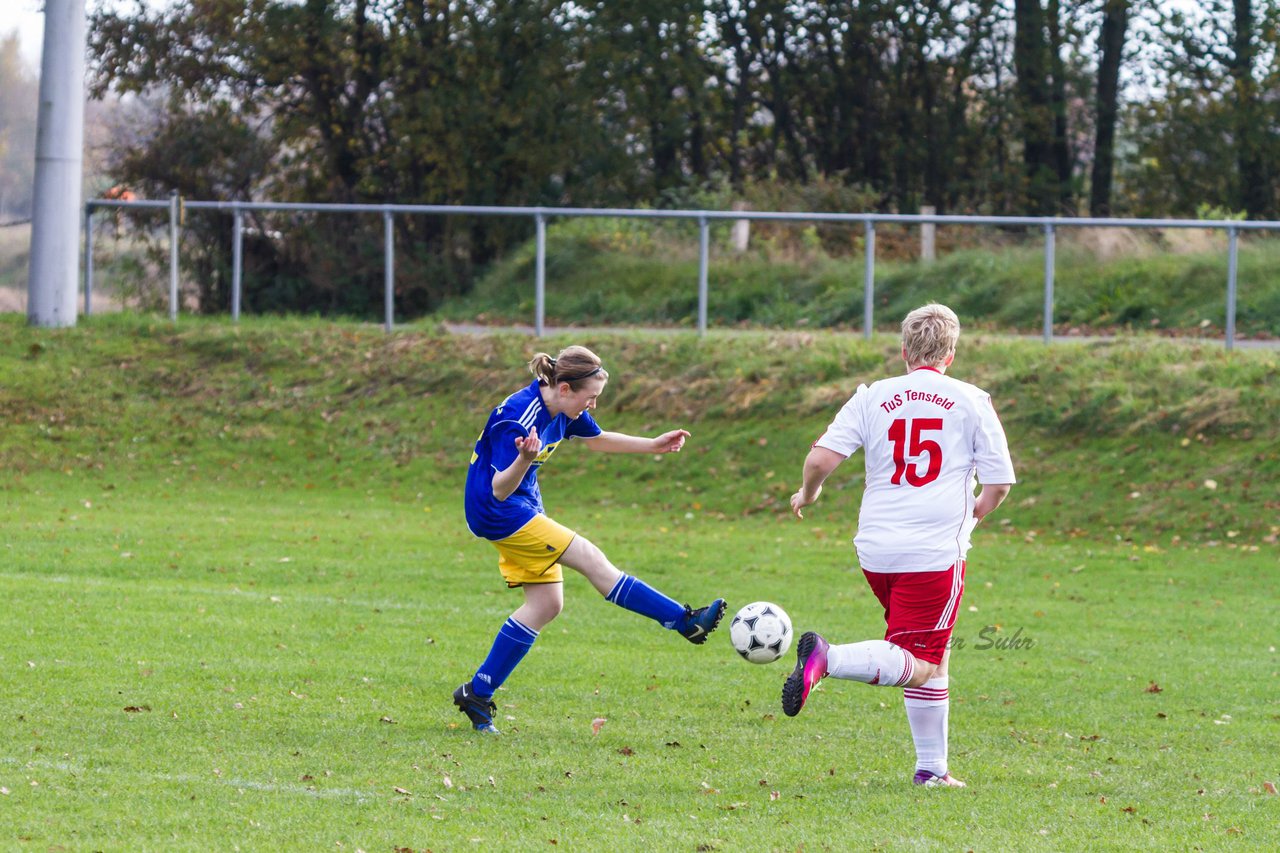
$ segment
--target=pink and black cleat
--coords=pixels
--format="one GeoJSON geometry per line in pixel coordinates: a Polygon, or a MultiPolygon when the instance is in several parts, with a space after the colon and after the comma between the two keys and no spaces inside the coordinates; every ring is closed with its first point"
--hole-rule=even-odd
{"type": "Polygon", "coordinates": [[[815,632],[806,632],[801,636],[797,649],[797,663],[794,670],[787,678],[782,690],[782,704],[785,715],[796,716],[803,707],[812,688],[828,674],[827,661],[828,642],[815,632]]]}

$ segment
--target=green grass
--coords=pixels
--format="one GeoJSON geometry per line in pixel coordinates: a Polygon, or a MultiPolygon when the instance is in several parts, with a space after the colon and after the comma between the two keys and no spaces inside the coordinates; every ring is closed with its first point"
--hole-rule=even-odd
{"type": "MultiPolygon", "coordinates": [[[[602,601],[578,576],[566,580],[567,605],[499,696],[501,739],[475,737],[448,701],[518,599],[500,583],[490,547],[468,535],[461,517],[460,481],[471,442],[493,398],[523,381],[521,361],[568,339],[456,338],[421,329],[387,336],[370,327],[278,320],[225,325],[116,316],[55,332],[0,319],[0,527],[4,552],[0,716],[0,846],[18,849],[502,849],[733,850],[1177,848],[1276,847],[1278,798],[1266,793],[1276,722],[1277,355],[1143,341],[1069,348],[965,337],[956,372],[993,390],[1008,427],[1023,483],[976,539],[953,660],[952,765],[970,789],[924,792],[905,784],[913,759],[899,691],[826,681],[798,719],[784,718],[776,701],[787,665],[749,666],[717,635],[698,648],[602,601]],[[984,648],[989,637],[1033,639],[1031,648],[984,648]]],[[[853,384],[893,370],[892,341],[754,333],[708,337],[633,333],[591,339],[614,374],[598,415],[607,426],[645,432],[683,424],[694,432],[688,452],[659,460],[563,452],[542,478],[552,513],[603,546],[617,563],[685,601],[776,599],[797,623],[847,641],[879,635],[880,612],[851,564],[858,472],[846,471],[800,524],[782,511],[807,447],[853,384]]]]}
{"type": "MultiPolygon", "coordinates": [[[[548,230],[546,320],[555,325],[643,324],[693,326],[697,315],[697,238],[692,226],[604,219],[557,222],[548,230]]],[[[1056,254],[1054,322],[1059,333],[1104,330],[1158,330],[1181,336],[1221,334],[1226,322],[1227,255],[1224,238],[1211,250],[1176,254],[1162,241],[1139,237],[1131,253],[1107,258],[1066,228],[1056,254]]],[[[779,247],[769,239],[757,240],[751,252],[739,255],[722,248],[728,226],[718,226],[708,274],[708,321],[711,325],[779,328],[863,326],[864,261],[860,247],[848,256],[828,257],[813,239],[800,241],[808,248],[779,247]]],[[[1011,244],[959,249],[930,264],[879,258],[875,273],[875,326],[890,332],[909,310],[931,299],[950,304],[967,324],[1037,334],[1043,325],[1044,249],[1039,234],[1024,239],[1003,235],[1011,244]]],[[[450,319],[483,318],[491,322],[530,322],[534,312],[534,249],[531,243],[511,253],[482,277],[471,295],[442,306],[440,316],[450,319]]],[[[1280,244],[1260,237],[1240,244],[1236,330],[1242,336],[1280,337],[1280,285],[1271,273],[1280,257],[1280,244]]],[[[885,226],[885,236],[909,247],[906,229],[885,226]]]]}

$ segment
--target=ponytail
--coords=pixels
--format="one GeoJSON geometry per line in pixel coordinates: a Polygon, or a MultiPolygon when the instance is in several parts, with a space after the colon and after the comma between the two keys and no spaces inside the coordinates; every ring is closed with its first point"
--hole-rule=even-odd
{"type": "Polygon", "coordinates": [[[539,381],[541,385],[554,385],[555,375],[556,359],[544,352],[535,353],[533,358],[528,364],[530,371],[539,381]]]}
{"type": "Polygon", "coordinates": [[[587,347],[575,346],[566,347],[555,358],[544,352],[536,353],[527,365],[542,386],[553,386],[561,382],[568,382],[572,390],[578,390],[582,382],[592,377],[601,376],[607,380],[609,374],[604,370],[600,358],[587,347]]]}

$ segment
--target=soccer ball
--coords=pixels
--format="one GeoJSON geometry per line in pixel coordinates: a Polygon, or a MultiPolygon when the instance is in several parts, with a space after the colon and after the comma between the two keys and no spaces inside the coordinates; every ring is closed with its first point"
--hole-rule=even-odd
{"type": "Polygon", "coordinates": [[[761,601],[747,604],[736,613],[730,624],[729,636],[736,651],[749,662],[760,664],[773,662],[787,652],[791,644],[793,635],[791,621],[786,612],[776,604],[761,601]]]}

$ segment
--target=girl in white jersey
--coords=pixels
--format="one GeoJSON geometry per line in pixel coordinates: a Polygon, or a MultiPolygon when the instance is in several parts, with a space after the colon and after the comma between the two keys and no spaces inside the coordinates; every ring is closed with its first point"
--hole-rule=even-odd
{"type": "Polygon", "coordinates": [[[854,541],[860,567],[885,611],[886,638],[836,646],[813,631],[801,635],[796,666],[784,685],[782,701],[785,714],[798,715],[814,685],[826,675],[882,686],[902,687],[917,757],[914,784],[964,787],[947,768],[948,688],[948,646],[964,586],[965,560],[973,527],[1005,499],[1015,479],[1004,431],[986,391],[944,375],[954,358],[960,327],[955,313],[945,306],[931,303],[910,313],[902,323],[902,354],[908,373],[859,387],[811,449],[804,463],[802,486],[790,499],[794,515],[803,519],[802,509],[816,501],[827,477],[860,447],[865,451],[866,485],[854,541]],[[975,498],[974,479],[982,486],[975,498]]]}

